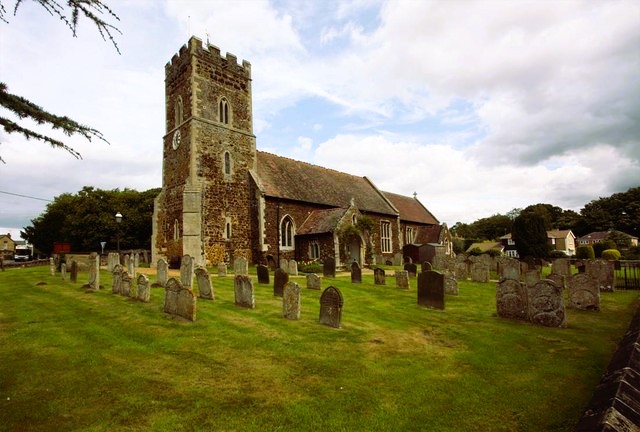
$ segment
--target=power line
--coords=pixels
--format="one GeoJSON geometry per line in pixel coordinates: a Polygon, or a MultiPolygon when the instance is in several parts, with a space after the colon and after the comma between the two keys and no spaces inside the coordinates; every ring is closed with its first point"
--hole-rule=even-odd
{"type": "Polygon", "coordinates": [[[43,201],[48,202],[52,202],[52,200],[35,197],[27,195],[18,194],[9,192],[3,191],[0,190],[0,193],[19,197],[26,198],[43,201]]]}

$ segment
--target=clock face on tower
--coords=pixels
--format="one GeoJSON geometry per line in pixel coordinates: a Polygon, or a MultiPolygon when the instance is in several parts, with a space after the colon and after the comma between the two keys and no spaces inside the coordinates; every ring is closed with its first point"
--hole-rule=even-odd
{"type": "Polygon", "coordinates": [[[173,136],[172,144],[172,148],[175,150],[179,147],[181,138],[181,135],[179,130],[176,130],[173,136]]]}

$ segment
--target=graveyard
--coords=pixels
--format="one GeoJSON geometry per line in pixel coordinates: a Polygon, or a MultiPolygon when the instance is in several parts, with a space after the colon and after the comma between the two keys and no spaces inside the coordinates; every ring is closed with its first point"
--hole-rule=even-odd
{"type": "Polygon", "coordinates": [[[4,347],[0,369],[0,422],[5,430],[243,430],[309,430],[568,431],[573,430],[639,305],[638,291],[600,292],[598,310],[566,308],[565,327],[547,327],[499,316],[496,307],[496,282],[458,281],[457,295],[446,294],[434,304],[418,305],[418,277],[400,267],[385,266],[386,277],[364,268],[356,277],[347,271],[332,277],[320,275],[311,290],[305,274],[277,276],[299,287],[293,291],[275,284],[276,274],[270,270],[267,283],[256,267],[248,267],[248,275],[239,277],[252,286],[253,303],[239,305],[235,268],[223,275],[217,267],[193,277],[193,322],[166,312],[166,297],[183,289],[179,271],[168,271],[167,290],[158,285],[156,269],[138,269],[136,277],[123,278],[126,272],[81,270],[75,283],[44,266],[0,271],[0,344],[4,347]],[[342,301],[340,325],[336,329],[321,311],[325,302],[342,301]],[[300,307],[290,315],[291,297],[298,297],[300,307]],[[211,284],[202,289],[200,280],[207,277],[211,284]]]}

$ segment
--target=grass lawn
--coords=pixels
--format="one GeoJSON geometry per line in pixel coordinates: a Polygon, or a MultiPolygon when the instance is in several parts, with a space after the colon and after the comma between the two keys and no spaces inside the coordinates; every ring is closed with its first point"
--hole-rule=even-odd
{"type": "Polygon", "coordinates": [[[234,306],[233,277],[219,278],[212,273],[216,301],[198,300],[197,321],[193,324],[162,313],[164,289],[152,288],[151,303],[143,304],[111,293],[111,276],[101,271],[102,291],[88,294],[81,287],[88,275],[81,272],[77,285],[48,274],[48,267],[0,271],[0,431],[119,431],[136,430],[297,431],[304,430],[367,431],[570,431],[579,418],[639,303],[639,291],[602,292],[601,312],[568,311],[568,329],[545,328],[495,317],[495,284],[460,282],[460,296],[446,296],[445,311],[427,310],[416,306],[416,280],[411,279],[411,291],[396,290],[394,278],[387,277],[387,286],[374,286],[372,273],[363,275],[363,284],[351,284],[348,276],[323,280],[323,288],[331,284],[341,289],[344,299],[342,330],[318,325],[320,291],[307,290],[304,277],[292,278],[303,287],[301,321],[283,320],[281,299],[273,297],[272,286],[255,284],[257,309],[247,310],[234,306]]]}

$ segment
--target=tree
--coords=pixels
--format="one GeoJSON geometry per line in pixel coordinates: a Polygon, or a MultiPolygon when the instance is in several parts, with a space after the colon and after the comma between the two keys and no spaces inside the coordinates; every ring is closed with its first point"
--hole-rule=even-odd
{"type": "MultiPolygon", "coordinates": [[[[118,16],[100,0],[66,0],[66,7],[54,0],[33,0],[46,10],[50,15],[58,17],[70,28],[74,37],[76,37],[77,24],[81,15],[93,22],[104,40],[109,39],[119,53],[118,47],[113,36],[113,32],[121,33],[117,28],[103,19],[103,15],[119,20],[118,16]]],[[[81,124],[65,116],[61,116],[50,113],[36,104],[20,96],[9,93],[7,84],[0,82],[0,105],[13,113],[21,120],[28,118],[41,125],[47,124],[54,129],[60,129],[68,136],[78,134],[90,141],[95,138],[108,142],[98,130],[81,124]]],[[[52,147],[64,149],[76,158],[81,158],[81,154],[61,141],[28,128],[4,116],[0,116],[0,124],[7,133],[20,133],[27,139],[35,139],[49,143],[52,147]]],[[[8,23],[4,2],[0,0],[0,20],[8,23]]],[[[15,16],[23,0],[15,0],[13,15],[15,16]]],[[[4,162],[1,156],[0,161],[4,162]]]]}
{"type": "Polygon", "coordinates": [[[537,211],[523,211],[519,216],[514,219],[513,224],[512,237],[516,244],[516,248],[520,257],[546,258],[549,252],[549,247],[548,243],[544,217],[537,211]]]}
{"type": "Polygon", "coordinates": [[[578,235],[584,235],[590,232],[597,231],[617,230],[637,237],[640,236],[640,187],[633,187],[622,193],[615,193],[609,197],[601,198],[592,201],[584,206],[580,213],[582,217],[582,222],[579,230],[578,235]]]}

